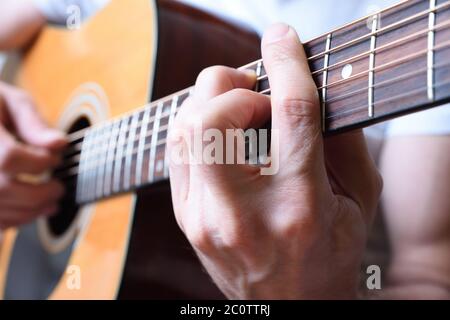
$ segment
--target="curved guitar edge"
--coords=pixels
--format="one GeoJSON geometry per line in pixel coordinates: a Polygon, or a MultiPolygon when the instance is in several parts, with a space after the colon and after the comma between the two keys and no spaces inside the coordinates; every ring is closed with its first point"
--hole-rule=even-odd
{"type": "MultiPolygon", "coordinates": [[[[157,51],[157,13],[155,0],[135,0],[131,7],[128,0],[114,0],[93,18],[89,20],[78,31],[69,31],[62,28],[46,27],[41,33],[31,49],[24,57],[15,78],[17,84],[32,94],[40,111],[48,122],[56,127],[61,124],[61,117],[65,111],[63,106],[68,106],[70,97],[76,93],[78,89],[93,84],[104,92],[108,100],[103,106],[108,117],[114,117],[130,111],[147,103],[152,92],[157,51]]],[[[68,263],[62,277],[47,298],[54,299],[113,299],[117,297],[121,281],[134,214],[136,196],[132,193],[97,203],[90,208],[91,213],[74,243],[68,263]],[[79,285],[72,285],[73,270],[79,271],[79,285]]],[[[21,229],[11,229],[6,232],[0,245],[0,298],[3,298],[8,281],[8,270],[16,239],[21,229]]],[[[104,120],[99,117],[93,123],[104,120]]],[[[33,266],[32,260],[27,267],[33,266]]]]}

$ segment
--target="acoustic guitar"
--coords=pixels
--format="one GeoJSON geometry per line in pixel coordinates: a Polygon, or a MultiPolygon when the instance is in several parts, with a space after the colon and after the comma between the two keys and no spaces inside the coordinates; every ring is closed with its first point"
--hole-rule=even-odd
{"type": "MultiPolygon", "coordinates": [[[[64,153],[64,164],[53,173],[67,186],[59,214],[6,232],[0,251],[0,296],[10,299],[213,298],[222,297],[201,267],[175,223],[170,202],[168,161],[165,149],[167,134],[178,110],[191,92],[190,86],[200,70],[209,65],[220,64],[254,70],[259,78],[255,90],[263,94],[271,93],[263,62],[259,59],[259,40],[256,34],[171,0],[114,0],[75,32],[48,25],[26,52],[14,77],[15,83],[31,93],[42,113],[51,124],[67,132],[70,145],[64,153]]],[[[450,100],[450,0],[409,0],[351,23],[305,43],[309,64],[320,94],[323,135],[330,135],[371,125],[394,117],[440,105],[450,100]]]]}

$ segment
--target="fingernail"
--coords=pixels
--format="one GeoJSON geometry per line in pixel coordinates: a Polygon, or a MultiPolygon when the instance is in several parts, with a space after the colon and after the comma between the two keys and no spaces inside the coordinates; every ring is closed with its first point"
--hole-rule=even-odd
{"type": "Polygon", "coordinates": [[[290,30],[290,26],[286,24],[282,23],[278,23],[278,24],[273,25],[268,29],[264,35],[264,42],[267,43],[271,43],[276,42],[280,40],[286,36],[290,30]]]}
{"type": "Polygon", "coordinates": [[[256,72],[254,70],[248,69],[244,69],[246,70],[241,70],[241,72],[243,72],[248,78],[252,79],[256,78],[256,72]]]}

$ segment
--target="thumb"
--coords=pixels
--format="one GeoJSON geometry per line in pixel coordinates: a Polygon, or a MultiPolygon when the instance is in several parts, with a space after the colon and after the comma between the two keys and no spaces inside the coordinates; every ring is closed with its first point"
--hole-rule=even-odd
{"type": "Polygon", "coordinates": [[[60,149],[66,145],[66,139],[63,133],[55,129],[50,128],[41,117],[38,113],[33,101],[29,95],[20,90],[3,85],[0,89],[0,94],[2,94],[9,116],[18,136],[26,143],[30,145],[56,150],[60,149]]]}

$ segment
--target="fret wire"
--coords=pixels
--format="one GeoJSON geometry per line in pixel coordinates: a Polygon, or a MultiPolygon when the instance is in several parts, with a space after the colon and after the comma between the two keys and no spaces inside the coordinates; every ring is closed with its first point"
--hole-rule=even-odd
{"type": "MultiPolygon", "coordinates": [[[[404,75],[376,84],[375,85],[376,88],[387,85],[391,83],[396,82],[400,80],[410,78],[419,74],[427,71],[427,68],[420,69],[422,70],[412,72],[408,74],[404,75]]],[[[436,68],[447,67],[449,67],[450,66],[450,62],[445,64],[441,64],[433,66],[436,68]]],[[[160,132],[161,132],[168,129],[166,128],[169,126],[162,126],[160,132]]],[[[362,92],[367,90],[369,88],[366,88],[368,87],[357,90],[358,91],[362,92]]],[[[339,112],[338,115],[346,114],[345,113],[345,112],[339,112]]],[[[141,151],[137,150],[140,148],[137,148],[132,151],[135,152],[141,151]]],[[[147,148],[150,144],[146,144],[147,148]]]]}
{"type": "MultiPolygon", "coordinates": [[[[143,112],[147,108],[154,109],[160,102],[164,102],[172,99],[172,97],[176,96],[182,97],[183,95],[192,91],[194,87],[189,87],[159,99],[145,105],[129,111],[114,117],[108,120],[108,122],[119,121],[124,117],[128,116],[132,116],[136,112],[143,112]]],[[[86,132],[88,128],[86,128],[70,134],[66,136],[69,140],[69,142],[77,141],[83,137],[84,132],[86,132]]]]}
{"type": "MultiPolygon", "coordinates": [[[[143,147],[139,145],[138,147],[133,149],[133,154],[134,154],[138,153],[142,155],[146,149],[143,147]],[[142,149],[143,151],[141,152],[138,150],[142,149]]],[[[158,134],[163,132],[167,130],[168,131],[169,130],[168,125],[166,125],[160,127],[158,134]]],[[[87,170],[92,168],[92,164],[94,164],[94,166],[97,166],[97,162],[95,158],[94,157],[94,161],[89,162],[91,166],[87,166],[86,169],[87,170]]],[[[106,161],[114,163],[115,161],[115,157],[113,157],[109,159],[106,161]]],[[[145,144],[145,139],[144,139],[139,142],[143,142],[143,146],[145,146],[149,144],[145,144]]],[[[128,155],[128,149],[123,155],[123,157],[128,155]]]]}
{"type": "Polygon", "coordinates": [[[115,160],[114,163],[113,189],[113,192],[117,192],[120,191],[120,187],[121,179],[123,157],[124,151],[124,147],[126,139],[126,135],[129,125],[129,118],[128,116],[123,119],[121,124],[120,131],[117,144],[121,147],[117,147],[115,160]]]}
{"type": "MultiPolygon", "coordinates": [[[[329,60],[330,56],[328,52],[325,56],[324,61],[324,66],[322,87],[322,102],[321,106],[322,122],[322,132],[325,132],[326,128],[326,104],[327,92],[328,72],[329,60]]],[[[330,34],[328,34],[326,43],[325,47],[325,51],[329,51],[331,47],[332,36],[331,32],[330,34]]]]}
{"type": "MultiPolygon", "coordinates": [[[[391,29],[407,22],[423,16],[424,15],[444,9],[450,6],[450,1],[437,6],[433,10],[429,9],[415,15],[406,19],[402,20],[380,29],[376,33],[380,33],[391,29]]],[[[69,141],[75,141],[81,139],[85,131],[84,129],[68,135],[69,141]]],[[[335,32],[364,20],[367,18],[362,18],[357,20],[352,23],[342,27],[334,30],[333,32],[335,32]]],[[[348,45],[354,44],[356,40],[362,41],[368,37],[372,36],[372,33],[365,35],[363,39],[355,39],[350,42],[342,45],[350,46],[348,45]]],[[[248,68],[255,65],[263,60],[261,59],[250,63],[238,69],[243,69],[248,68]]],[[[380,11],[382,13],[386,11],[394,8],[402,3],[398,4],[380,11]]],[[[173,94],[174,95],[179,95],[184,92],[191,89],[188,88],[173,94]]],[[[330,53],[343,48],[335,47],[328,53],[330,53]]],[[[319,56],[317,55],[308,58],[308,60],[311,60],[319,58],[319,56]]],[[[305,43],[307,44],[322,37],[321,36],[311,40],[305,43]]],[[[157,104],[150,104],[141,108],[144,108],[148,106],[153,107],[157,104]]],[[[319,53],[320,56],[321,57],[328,52],[319,53]]],[[[408,2],[406,0],[404,3],[408,2]]],[[[167,98],[171,97],[172,95],[168,97],[167,98]]]]}
{"type": "MultiPolygon", "coordinates": [[[[405,41],[409,39],[413,39],[423,34],[425,35],[428,33],[428,29],[423,30],[425,31],[421,31],[405,37],[394,41],[385,45],[376,48],[373,52],[378,52],[378,51],[391,48],[392,45],[396,45],[405,43],[405,41]]],[[[356,59],[363,57],[372,53],[372,51],[370,50],[358,55],[342,61],[333,65],[329,66],[328,70],[332,69],[346,63],[354,61],[356,59]]],[[[449,27],[450,23],[442,23],[434,27],[432,31],[436,31],[445,27],[449,27]]],[[[264,75],[256,80],[261,81],[267,79],[267,75],[264,75]]],[[[314,74],[325,71],[323,69],[319,69],[311,73],[314,74]]],[[[151,104],[147,106],[153,107],[151,104]]],[[[81,142],[78,144],[77,145],[81,145],[81,142]]]]}
{"type": "MultiPolygon", "coordinates": [[[[168,127],[168,131],[172,127],[177,110],[178,106],[179,97],[177,96],[175,96],[172,101],[171,105],[171,109],[169,118],[168,127]]],[[[164,170],[164,176],[167,177],[169,176],[169,165],[170,159],[168,153],[166,149],[165,159],[164,170]]]]}
{"type": "Polygon", "coordinates": [[[91,162],[91,154],[93,150],[94,140],[96,130],[95,129],[90,132],[89,143],[89,144],[86,149],[86,153],[85,164],[87,169],[84,174],[83,181],[83,199],[87,199],[89,195],[88,187],[89,189],[89,165],[91,162]]]}
{"type": "MultiPolygon", "coordinates": [[[[427,50],[417,52],[399,59],[391,61],[385,64],[376,67],[372,70],[366,70],[356,74],[346,79],[339,80],[333,83],[327,85],[327,89],[328,88],[344,83],[348,82],[366,75],[371,71],[377,71],[385,69],[394,65],[394,66],[411,60],[412,59],[422,56],[428,52],[428,48],[427,50]]],[[[444,48],[450,44],[450,40],[437,46],[434,46],[434,50],[444,48]]],[[[322,86],[317,89],[322,89],[322,86]]]]}
{"type": "MultiPolygon", "coordinates": [[[[142,138],[144,139],[147,138],[151,136],[153,132],[153,129],[148,131],[146,130],[141,132],[146,135],[142,138]]],[[[160,119],[165,119],[163,118],[174,116],[171,112],[167,112],[162,114],[161,115],[160,119]]],[[[147,124],[153,124],[154,122],[155,117],[154,116],[147,119],[146,120],[147,124]]],[[[79,156],[79,152],[78,154],[74,154],[71,158],[67,158],[67,160],[70,159],[76,159],[77,156],[79,156]]],[[[141,126],[145,125],[144,121],[143,121],[139,123],[138,124],[138,128],[141,128],[141,126]]],[[[117,144],[116,147],[122,147],[122,145],[117,144]]],[[[137,140],[139,139],[135,138],[134,142],[139,141],[137,140]]],[[[81,149],[77,150],[80,151],[81,149]]]]}
{"type": "MultiPolygon", "coordinates": [[[[432,9],[425,10],[414,15],[377,30],[375,31],[359,37],[336,47],[331,49],[329,52],[323,52],[315,55],[308,58],[308,60],[316,60],[323,57],[327,53],[332,53],[348,47],[370,38],[374,35],[378,35],[387,31],[389,31],[394,28],[399,27],[409,22],[415,21],[416,19],[421,18],[427,15],[431,12],[435,12],[439,10],[444,9],[450,6],[450,1],[440,5],[432,9]]],[[[381,10],[378,14],[384,13],[381,10]]],[[[334,34],[337,31],[333,31],[334,34]]]]}
{"type": "Polygon", "coordinates": [[[146,108],[144,113],[143,120],[143,124],[140,131],[140,135],[139,139],[136,169],[136,184],[142,184],[142,176],[144,161],[144,152],[145,140],[147,136],[147,132],[149,123],[151,109],[150,108],[146,108]]]}
{"type": "MultiPolygon", "coordinates": [[[[393,83],[403,79],[407,79],[409,75],[410,76],[418,74],[428,70],[428,67],[424,67],[426,68],[420,70],[416,70],[413,72],[381,82],[378,84],[374,84],[373,88],[378,88],[378,87],[393,83]]],[[[327,103],[335,102],[337,100],[363,92],[369,89],[366,87],[364,88],[358,89],[334,98],[327,100],[327,103]]],[[[449,67],[450,63],[445,63],[432,66],[434,69],[438,68],[449,67]]],[[[440,49],[444,49],[450,47],[450,41],[448,41],[446,46],[441,46],[439,49],[436,45],[433,50],[440,49]]],[[[416,55],[419,57],[422,55],[426,54],[426,50],[416,55]]],[[[401,59],[405,62],[411,61],[411,59],[401,59]]],[[[379,66],[381,67],[385,65],[379,66]]]]}
{"type": "MultiPolygon", "coordinates": [[[[95,198],[96,188],[96,176],[97,172],[96,168],[91,168],[88,172],[87,179],[88,183],[87,194],[87,199],[92,200],[95,198]]],[[[95,156],[95,151],[99,144],[103,130],[103,125],[96,128],[93,138],[92,143],[92,147],[89,153],[90,158],[89,162],[97,161],[97,160],[95,156]]]]}
{"type": "MultiPolygon", "coordinates": [[[[414,76],[418,76],[424,73],[427,73],[428,68],[426,67],[419,69],[414,71],[394,78],[375,84],[374,88],[386,87],[385,86],[404,80],[412,79],[414,76]]],[[[363,107],[358,107],[354,108],[351,108],[345,111],[339,111],[336,115],[340,116],[344,115],[352,111],[361,109],[363,107]]],[[[450,68],[450,63],[444,63],[442,64],[436,64],[435,63],[434,68],[450,68]]],[[[364,87],[366,88],[359,89],[352,92],[352,94],[354,94],[366,91],[369,87],[364,87]]],[[[346,109],[347,108],[351,107],[351,103],[350,105],[346,105],[346,109]]],[[[377,102],[374,102],[375,106],[377,105],[377,102]]],[[[435,88],[439,86],[433,86],[435,88]]],[[[366,107],[367,109],[367,104],[366,107]]]]}
{"type": "MultiPolygon", "coordinates": [[[[86,170],[85,179],[84,195],[84,199],[85,199],[89,200],[91,197],[93,186],[92,168],[86,170]]],[[[96,141],[99,132],[97,127],[91,133],[91,140],[90,145],[88,149],[86,163],[87,161],[87,164],[91,163],[93,158],[93,153],[95,149],[96,145],[96,141]]]]}
{"type": "MultiPolygon", "coordinates": [[[[433,68],[434,60],[434,50],[433,50],[435,42],[435,34],[434,30],[435,25],[436,17],[435,11],[430,11],[429,16],[428,48],[427,61],[428,70],[427,75],[427,88],[428,86],[427,93],[428,99],[432,101],[434,100],[434,91],[433,87],[434,77],[434,72],[433,68]]],[[[430,10],[434,10],[436,7],[436,0],[430,0],[430,10]]]]}
{"type": "MultiPolygon", "coordinates": [[[[413,72],[409,73],[387,80],[374,84],[374,88],[379,88],[402,80],[407,79],[412,76],[415,75],[421,74],[424,70],[422,69],[418,69],[420,70],[416,70],[413,72]]],[[[365,87],[337,96],[327,100],[327,103],[331,103],[350,97],[360,93],[362,93],[368,90],[368,87],[365,87]]],[[[435,65],[434,67],[441,67],[436,65],[435,65]]],[[[444,65],[446,64],[442,65],[440,66],[446,66],[444,65]]],[[[427,68],[425,68],[426,72],[427,68]]]]}
{"type": "MultiPolygon", "coordinates": [[[[385,69],[392,66],[398,65],[402,63],[407,62],[412,59],[417,58],[427,53],[429,49],[425,49],[427,50],[417,52],[399,59],[391,61],[385,64],[375,67],[376,68],[366,70],[356,74],[346,79],[339,80],[329,84],[325,87],[329,88],[343,83],[349,82],[356,79],[366,75],[372,71],[377,71],[385,69]]],[[[434,51],[445,48],[450,44],[450,40],[439,45],[433,47],[434,51]]],[[[264,93],[270,92],[270,88],[260,92],[260,93],[264,93]]],[[[317,88],[319,91],[323,89],[323,85],[317,88]]],[[[267,76],[264,76],[263,79],[266,79],[267,76]]]]}
{"type": "MultiPolygon", "coordinates": [[[[258,62],[256,70],[256,74],[257,80],[261,75],[262,68],[263,62],[262,60],[258,62]]],[[[259,87],[260,83],[259,81],[256,81],[255,90],[257,92],[259,91],[259,87]]]]}
{"type": "MultiPolygon", "coordinates": [[[[399,99],[412,94],[426,91],[425,87],[417,89],[406,92],[399,95],[382,100],[375,102],[375,106],[383,103],[392,102],[399,99]]],[[[344,111],[345,112],[340,112],[330,116],[326,119],[330,119],[347,114],[357,110],[362,110],[368,107],[364,104],[359,107],[344,111]]],[[[71,176],[83,173],[77,170],[77,168],[72,168],[67,171],[71,176]]],[[[156,147],[167,144],[167,139],[163,139],[156,142],[156,147]]],[[[442,87],[443,86],[450,85],[450,81],[439,84],[435,85],[434,84],[434,88],[442,87]]],[[[148,149],[153,148],[151,144],[146,144],[145,150],[150,150],[148,149]]],[[[137,149],[133,150],[137,152],[137,149]]],[[[427,70],[422,70],[425,71],[427,70]]]]}
{"type": "Polygon", "coordinates": [[[79,174],[77,178],[77,186],[76,199],[81,201],[84,197],[86,188],[85,190],[85,181],[86,181],[85,177],[86,173],[85,168],[87,164],[86,162],[86,158],[90,145],[90,141],[91,137],[90,130],[87,130],[86,134],[84,137],[82,144],[84,149],[80,156],[79,168],[78,168],[80,173],[79,174]]]}
{"type": "MultiPolygon", "coordinates": [[[[348,82],[354,79],[367,74],[370,70],[366,70],[352,76],[346,79],[343,79],[327,84],[327,88],[346,82],[348,82]]],[[[364,53],[357,57],[359,58],[362,56],[366,56],[370,54],[375,53],[381,48],[382,49],[388,48],[388,47],[391,43],[387,45],[381,46],[377,48],[374,49],[376,50],[370,50],[364,53]]],[[[445,23],[435,27],[437,27],[438,28],[433,28],[436,30],[443,27],[447,27],[450,26],[450,23],[445,23]]],[[[269,76],[265,75],[257,79],[258,81],[262,81],[267,79],[268,77],[269,76]]],[[[404,38],[394,41],[397,44],[401,43],[399,42],[406,43],[404,42],[403,42],[404,38]]],[[[420,32],[421,34],[426,35],[428,31],[429,30],[425,30],[425,32],[420,32]]],[[[320,86],[317,90],[321,90],[324,86],[320,86]]],[[[419,32],[413,35],[418,37],[419,32]]],[[[411,39],[415,37],[409,36],[407,38],[411,39]]],[[[344,60],[347,62],[352,62],[350,61],[344,60]]],[[[329,71],[332,66],[328,68],[329,71]]]]}
{"type": "MultiPolygon", "coordinates": [[[[354,61],[354,59],[358,59],[368,55],[374,52],[378,52],[385,49],[390,49],[392,45],[395,45],[407,43],[410,38],[415,40],[418,36],[423,35],[427,35],[429,31],[426,29],[424,30],[394,41],[385,45],[378,47],[374,50],[370,50],[335,64],[328,67],[328,70],[334,69],[334,68],[350,62],[354,61]]],[[[442,23],[434,26],[432,30],[435,31],[442,29],[442,28],[450,26],[450,22],[442,23]]],[[[257,81],[262,81],[267,79],[267,74],[258,78],[257,81]]],[[[313,75],[319,72],[323,73],[324,69],[323,68],[312,72],[313,75]]],[[[74,145],[72,148],[80,148],[82,143],[82,142],[74,145]]],[[[150,121],[154,121],[154,117],[150,117],[150,121]]],[[[322,87],[318,88],[321,89],[322,87]]],[[[334,85],[333,84],[328,85],[334,85]]],[[[141,125],[141,123],[138,124],[141,125]]]]}
{"type": "MultiPolygon", "coordinates": [[[[87,192],[86,197],[87,199],[91,199],[95,198],[96,178],[96,168],[92,168],[89,170],[88,168],[87,177],[87,186],[86,190],[87,192]]],[[[94,155],[96,148],[97,148],[99,139],[102,132],[102,126],[100,126],[94,130],[92,140],[91,147],[89,153],[89,158],[88,163],[93,163],[91,162],[96,161],[96,157],[94,155]]]]}
{"type": "MultiPolygon", "coordinates": [[[[406,62],[413,58],[418,57],[423,54],[427,52],[425,51],[423,52],[419,52],[415,54],[405,57],[401,59],[396,60],[386,64],[387,65],[382,65],[375,68],[374,71],[377,71],[386,68],[386,67],[401,63],[406,62]]],[[[445,43],[435,47],[434,50],[439,49],[447,47],[450,43],[450,42],[447,42],[445,43]]],[[[265,90],[260,92],[260,93],[265,94],[270,92],[270,88],[265,90]]],[[[367,74],[367,72],[362,72],[361,75],[367,74]]]]}
{"type": "MultiPolygon", "coordinates": [[[[327,70],[329,71],[342,66],[349,63],[356,61],[361,58],[363,58],[373,53],[378,53],[386,49],[391,49],[398,45],[405,44],[409,43],[411,39],[415,40],[419,37],[428,35],[429,31],[433,31],[435,32],[446,27],[450,26],[450,22],[445,23],[441,23],[435,26],[433,26],[431,30],[425,29],[420,31],[404,37],[393,41],[381,46],[377,47],[373,50],[369,50],[359,54],[351,57],[329,66],[327,70]]],[[[323,74],[324,68],[311,72],[313,76],[322,72],[323,74]]]]}
{"type": "Polygon", "coordinates": [[[107,162],[105,179],[104,184],[104,195],[109,196],[112,191],[112,183],[113,173],[114,159],[116,151],[117,138],[119,134],[121,123],[125,120],[122,119],[114,122],[112,134],[110,138],[109,143],[107,157],[107,162]]]}
{"type": "Polygon", "coordinates": [[[370,46],[371,53],[369,59],[369,69],[368,82],[369,80],[368,89],[368,116],[372,119],[374,116],[374,88],[373,90],[375,73],[374,74],[375,66],[375,54],[374,50],[376,49],[376,37],[375,33],[378,27],[378,19],[379,19],[378,15],[374,15],[372,23],[372,33],[375,34],[371,37],[370,46]]]}
{"type": "MultiPolygon", "coordinates": [[[[417,89],[408,91],[393,97],[391,97],[375,102],[375,105],[391,102],[411,96],[412,94],[416,94],[422,92],[426,92],[427,88],[426,87],[422,87],[417,89]]],[[[365,109],[368,106],[364,105],[361,105],[361,106],[344,111],[328,117],[328,119],[330,119],[338,117],[357,111],[365,109]]],[[[450,85],[450,81],[446,81],[448,82],[441,83],[433,86],[434,89],[437,88],[450,85]]]]}
{"type": "Polygon", "coordinates": [[[91,132],[88,132],[88,134],[83,141],[84,149],[84,155],[83,153],[81,154],[82,160],[81,165],[84,167],[81,175],[79,178],[79,184],[76,186],[80,188],[79,189],[80,193],[78,197],[79,199],[83,199],[85,198],[86,190],[86,177],[87,173],[86,169],[85,169],[88,164],[87,159],[89,154],[91,138],[91,132]]]}
{"type": "Polygon", "coordinates": [[[101,140],[102,151],[100,157],[100,163],[98,167],[97,174],[96,195],[97,199],[103,197],[104,179],[106,160],[107,153],[108,149],[108,139],[110,135],[110,131],[113,127],[109,124],[108,124],[103,127],[103,134],[101,140]]]}
{"type": "MultiPolygon", "coordinates": [[[[329,33],[336,33],[348,27],[354,26],[360,22],[365,21],[373,16],[371,13],[370,15],[360,18],[350,23],[334,29],[332,31],[313,38],[303,43],[307,45],[312,42],[326,37],[329,33]]],[[[317,54],[308,58],[308,60],[315,60],[320,58],[326,54],[334,52],[350,45],[355,44],[355,40],[359,42],[371,37],[373,35],[370,33],[365,35],[360,38],[355,39],[334,48],[329,52],[324,51],[317,54]]],[[[405,23],[416,19],[428,14],[431,10],[425,10],[407,18],[387,26],[377,31],[379,33],[387,31],[395,27],[398,27],[405,23]]],[[[381,10],[377,14],[382,14],[386,12],[404,4],[410,0],[405,0],[394,5],[381,10]]],[[[244,66],[238,69],[248,69],[254,66],[263,59],[259,59],[244,66]]],[[[449,2],[447,2],[435,7],[434,12],[439,10],[447,8],[450,4],[449,2]]]]}
{"type": "MultiPolygon", "coordinates": [[[[131,127],[128,138],[128,144],[126,154],[130,153],[130,151],[134,149],[134,144],[136,140],[136,133],[138,126],[138,124],[140,113],[135,113],[131,121],[131,127]]],[[[124,182],[124,189],[127,190],[130,188],[131,184],[132,158],[133,158],[132,154],[131,154],[126,157],[125,161],[124,182]]]]}
{"type": "MultiPolygon", "coordinates": [[[[429,64],[428,63],[428,65],[429,65],[429,64]]],[[[433,85],[433,87],[434,87],[434,86],[433,85]]]]}
{"type": "Polygon", "coordinates": [[[159,133],[160,118],[163,107],[164,106],[164,102],[160,102],[156,111],[156,114],[153,128],[152,133],[151,146],[155,146],[150,149],[149,169],[148,182],[153,182],[154,180],[155,159],[156,155],[156,145],[159,133]]]}

